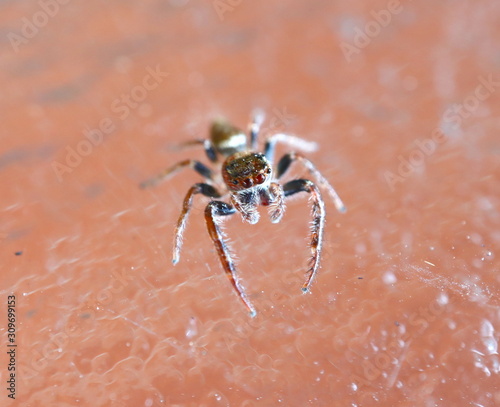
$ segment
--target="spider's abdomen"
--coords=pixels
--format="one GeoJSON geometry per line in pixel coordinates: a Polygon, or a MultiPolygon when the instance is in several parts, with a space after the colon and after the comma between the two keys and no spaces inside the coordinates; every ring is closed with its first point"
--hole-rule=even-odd
{"type": "Polygon", "coordinates": [[[224,121],[214,121],[210,129],[210,138],[213,145],[219,154],[225,157],[227,157],[237,152],[245,151],[247,148],[246,134],[238,128],[224,121]]]}
{"type": "Polygon", "coordinates": [[[236,192],[251,188],[265,183],[271,177],[271,167],[269,162],[266,158],[264,154],[251,152],[238,152],[227,158],[222,167],[222,173],[224,181],[229,190],[236,192]]]}

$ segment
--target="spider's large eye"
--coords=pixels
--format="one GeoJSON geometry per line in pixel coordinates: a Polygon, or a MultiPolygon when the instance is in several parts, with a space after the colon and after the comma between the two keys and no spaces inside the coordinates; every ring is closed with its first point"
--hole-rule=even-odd
{"type": "Polygon", "coordinates": [[[234,180],[231,182],[235,185],[238,185],[239,181],[238,183],[238,180],[234,180]]]}
{"type": "Polygon", "coordinates": [[[257,184],[261,184],[265,181],[266,177],[265,175],[261,173],[262,174],[258,174],[255,178],[256,179],[254,179],[257,184]]]}
{"type": "Polygon", "coordinates": [[[248,188],[249,188],[253,186],[253,182],[252,179],[246,178],[248,179],[245,179],[242,183],[243,187],[248,188]]]}

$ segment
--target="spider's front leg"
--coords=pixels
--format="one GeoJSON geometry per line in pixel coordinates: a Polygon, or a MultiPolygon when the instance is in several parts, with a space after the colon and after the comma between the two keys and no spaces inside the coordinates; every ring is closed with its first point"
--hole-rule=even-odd
{"type": "Polygon", "coordinates": [[[220,223],[220,217],[235,214],[237,210],[229,204],[221,201],[212,201],[207,206],[205,212],[205,217],[208,231],[216,248],[219,257],[224,270],[232,285],[247,308],[250,314],[250,316],[255,317],[257,313],[252,303],[248,300],[244,291],[236,276],[237,272],[226,243],[224,240],[224,236],[219,225],[220,223]]]}
{"type": "Polygon", "coordinates": [[[316,180],[320,187],[325,189],[333,201],[338,211],[342,213],[346,213],[346,208],[341,199],[333,187],[328,181],[316,168],[313,163],[301,154],[295,152],[291,152],[284,155],[277,164],[277,179],[281,178],[293,162],[297,161],[301,162],[304,166],[316,180]]]}
{"type": "Polygon", "coordinates": [[[194,195],[200,193],[205,196],[212,198],[220,198],[221,194],[211,185],[203,183],[197,183],[192,186],[184,198],[183,207],[176,226],[174,236],[173,255],[172,262],[174,265],[178,263],[182,244],[182,238],[190,208],[191,208],[194,195]]]}
{"type": "Polygon", "coordinates": [[[308,192],[311,196],[312,205],[311,212],[312,216],[311,233],[311,241],[310,245],[311,255],[310,265],[306,275],[306,281],[302,288],[302,292],[308,292],[311,284],[318,270],[320,262],[322,248],[323,236],[325,225],[325,213],[324,202],[320,192],[316,185],[312,181],[303,179],[297,179],[286,183],[283,188],[285,196],[288,197],[300,192],[308,192]]]}
{"type": "Polygon", "coordinates": [[[186,168],[191,168],[199,174],[206,179],[210,181],[214,181],[214,175],[212,170],[202,163],[196,160],[189,159],[181,161],[168,168],[156,176],[141,183],[140,186],[142,188],[148,188],[156,185],[165,180],[169,178],[180,171],[186,168]]]}

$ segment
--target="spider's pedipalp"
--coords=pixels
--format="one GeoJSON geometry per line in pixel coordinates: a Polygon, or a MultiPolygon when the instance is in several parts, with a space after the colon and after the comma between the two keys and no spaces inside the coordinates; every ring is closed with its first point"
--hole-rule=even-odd
{"type": "Polygon", "coordinates": [[[293,162],[300,161],[316,180],[319,186],[327,191],[338,211],[342,213],[346,213],[346,208],[341,199],[333,187],[328,181],[316,168],[313,163],[299,153],[292,152],[284,155],[277,164],[277,179],[281,178],[293,162]]]}
{"type": "Polygon", "coordinates": [[[283,188],[279,183],[273,182],[270,184],[266,195],[269,195],[263,203],[264,204],[269,206],[268,212],[272,223],[279,223],[281,220],[285,210],[285,205],[284,201],[285,197],[284,193],[283,188]]]}
{"type": "Polygon", "coordinates": [[[236,276],[236,269],[223,235],[223,234],[219,225],[220,217],[231,215],[235,213],[236,209],[229,204],[221,201],[212,201],[207,206],[205,210],[205,218],[208,231],[216,248],[220,260],[226,274],[236,292],[247,308],[251,317],[255,317],[257,313],[252,303],[248,300],[244,291],[236,276]]]}
{"type": "Polygon", "coordinates": [[[308,292],[311,284],[318,270],[320,262],[322,248],[323,236],[325,224],[325,211],[324,202],[320,192],[316,185],[312,181],[303,179],[297,179],[286,183],[283,188],[285,196],[288,197],[299,192],[307,192],[310,194],[312,203],[311,212],[312,217],[311,230],[311,244],[310,242],[311,258],[310,265],[306,275],[307,275],[306,280],[302,288],[302,292],[308,292]]]}
{"type": "Polygon", "coordinates": [[[251,189],[241,192],[232,194],[230,199],[232,204],[235,208],[241,215],[243,220],[251,224],[255,224],[259,221],[260,217],[258,210],[258,197],[256,189],[251,189]]]}
{"type": "Polygon", "coordinates": [[[202,193],[202,195],[213,198],[220,198],[221,194],[211,185],[203,183],[197,183],[190,188],[184,199],[183,207],[176,226],[174,234],[173,254],[172,261],[173,265],[177,264],[180,258],[180,252],[182,245],[182,241],[183,233],[185,229],[190,208],[191,208],[194,195],[202,193]]]}

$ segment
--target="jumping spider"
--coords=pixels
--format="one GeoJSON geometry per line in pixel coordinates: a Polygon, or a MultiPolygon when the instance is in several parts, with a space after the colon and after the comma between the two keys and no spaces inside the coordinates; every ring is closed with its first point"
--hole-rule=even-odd
{"type": "Polygon", "coordinates": [[[210,138],[188,141],[182,146],[202,145],[208,158],[212,163],[220,165],[220,158],[224,159],[221,166],[222,180],[216,172],[197,160],[188,159],[171,166],[156,177],[142,183],[141,187],[153,186],[187,167],[191,168],[202,176],[207,182],[193,184],[185,196],[182,210],[175,229],[172,261],[174,265],[178,263],[182,242],[182,237],[195,193],[211,198],[222,198],[229,195],[229,202],[218,200],[211,200],[205,208],[205,218],[208,231],[217,251],[221,264],[232,285],[252,316],[256,316],[256,310],[247,297],[237,277],[237,271],[220,226],[223,217],[240,212],[243,220],[251,224],[257,223],[259,219],[258,205],[267,206],[270,218],[273,223],[281,222],[285,207],[285,198],[300,192],[306,192],[310,194],[312,205],[311,244],[310,242],[311,259],[302,291],[307,293],[319,267],[325,223],[325,212],[324,201],[318,188],[312,181],[305,179],[296,179],[281,185],[278,181],[286,172],[294,161],[300,161],[332,199],[338,211],[345,212],[345,207],[335,190],[308,159],[296,152],[287,153],[280,160],[274,169],[273,165],[276,142],[281,142],[305,152],[317,150],[317,144],[294,136],[281,133],[270,136],[266,141],[263,153],[257,151],[257,145],[259,130],[263,120],[263,113],[256,113],[249,126],[250,150],[247,144],[247,136],[243,131],[224,121],[214,121],[210,129],[210,138]]]}

